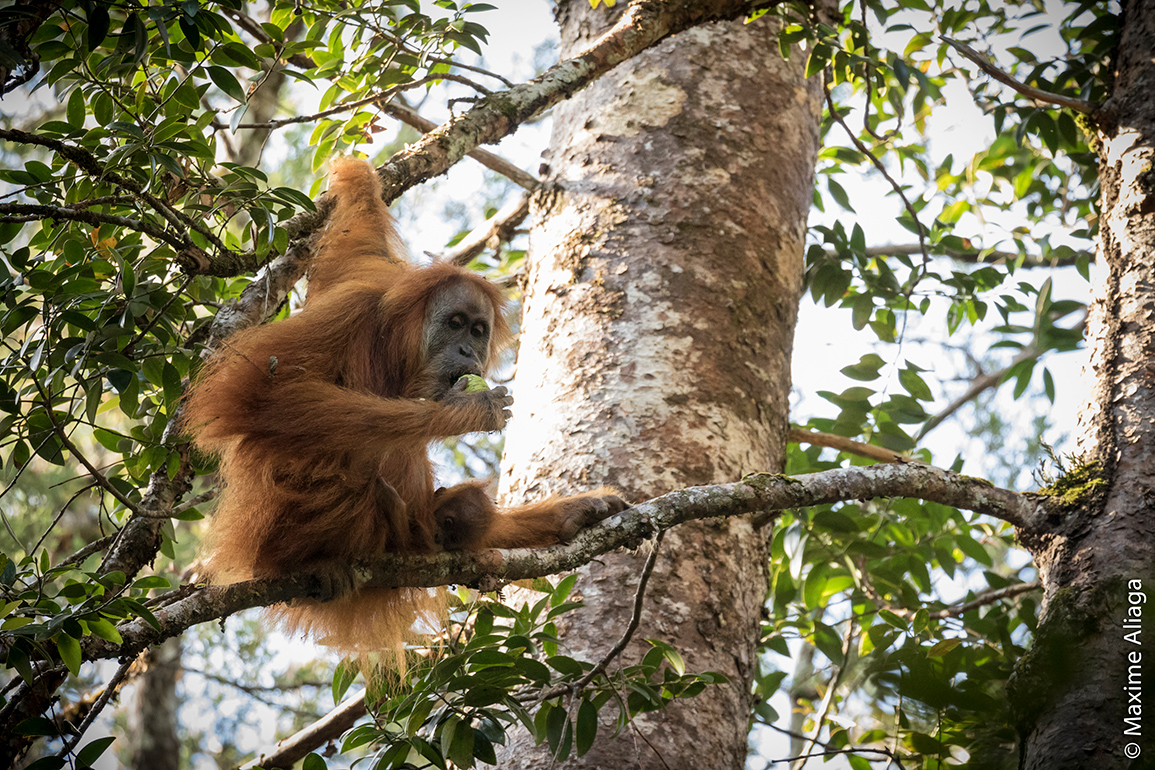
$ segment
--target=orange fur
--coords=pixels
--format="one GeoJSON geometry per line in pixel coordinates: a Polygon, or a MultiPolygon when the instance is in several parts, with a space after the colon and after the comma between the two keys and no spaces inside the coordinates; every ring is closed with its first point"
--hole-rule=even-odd
{"type": "MultiPolygon", "coordinates": [[[[486,365],[509,340],[500,291],[477,275],[448,264],[412,268],[403,257],[373,167],[357,160],[335,161],[329,192],[337,198],[330,224],[319,243],[305,307],[291,318],[242,332],[227,340],[196,380],[184,404],[184,422],[199,449],[219,456],[223,490],[206,538],[209,571],[217,582],[339,568],[391,552],[422,552],[437,548],[433,476],[426,450],[429,441],[486,428],[481,408],[465,398],[437,400],[420,397],[434,372],[424,334],[428,308],[446,288],[464,283],[493,307],[493,323],[486,365]]],[[[403,645],[414,638],[413,620],[438,611],[439,599],[423,589],[370,589],[328,603],[298,602],[269,611],[284,627],[349,652],[383,651],[399,664],[403,645]]],[[[469,542],[470,547],[542,545],[563,539],[591,518],[599,493],[540,503],[512,511],[469,542]]]]}

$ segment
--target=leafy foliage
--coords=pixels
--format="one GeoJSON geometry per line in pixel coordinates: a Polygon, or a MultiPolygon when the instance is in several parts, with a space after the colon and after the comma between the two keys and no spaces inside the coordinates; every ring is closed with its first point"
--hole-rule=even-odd
{"type": "MultiPolygon", "coordinates": [[[[156,3],[67,0],[0,9],[0,73],[29,82],[25,109],[3,114],[0,216],[0,325],[5,333],[0,385],[5,521],[15,545],[0,556],[0,649],[13,676],[31,682],[41,661],[59,661],[75,678],[89,643],[119,641],[118,622],[151,616],[166,577],[125,575],[97,564],[153,479],[189,478],[199,463],[169,428],[217,311],[238,297],[255,271],[286,250],[301,215],[313,211],[322,163],[385,132],[376,103],[450,79],[483,93],[456,65],[458,53],[480,52],[488,33],[476,20],[487,4],[401,0],[274,0],[259,21],[237,0],[187,0],[156,3]],[[318,93],[315,113],[275,120],[259,105],[285,80],[318,93]],[[265,160],[241,162],[240,147],[296,132],[265,160]],[[72,532],[95,543],[76,555],[72,532]]],[[[981,76],[941,36],[992,49],[999,66],[1030,86],[1094,102],[1106,99],[1118,20],[1102,3],[1068,4],[1061,18],[1038,2],[975,2],[863,0],[845,4],[838,19],[820,24],[805,3],[777,5],[782,53],[827,76],[828,98],[805,279],[813,302],[845,311],[854,330],[870,330],[878,344],[841,370],[853,385],[825,390],[808,426],[933,461],[926,436],[945,416],[933,406],[961,389],[938,364],[943,352],[915,345],[912,337],[931,324],[986,349],[984,364],[1005,347],[1016,356],[997,376],[1017,399],[1056,398],[1047,356],[1080,345],[1082,302],[1057,295],[1057,282],[1032,267],[1068,265],[1086,277],[1097,226],[1095,158],[1078,119],[1058,109],[1027,102],[981,76]],[[987,114],[993,139],[968,157],[931,152],[935,116],[961,85],[987,114]],[[866,174],[886,190],[911,243],[879,246],[856,189],[866,174]],[[1021,39],[1046,32],[1060,48],[1047,57],[1021,39]]],[[[803,729],[828,750],[894,747],[908,767],[936,767],[965,751],[972,767],[1009,767],[1015,740],[1001,686],[1035,630],[1033,576],[1007,529],[936,504],[879,500],[820,507],[781,517],[774,529],[755,722],[803,729]],[[777,671],[778,655],[818,661],[814,670],[777,671]],[[770,704],[785,689],[796,721],[770,704]]],[[[375,690],[374,720],[346,734],[343,750],[370,753],[378,767],[491,764],[509,729],[521,724],[559,760],[586,753],[596,738],[625,729],[631,718],[720,682],[720,675],[687,673],[678,652],[657,639],[639,664],[598,672],[557,645],[556,623],[576,606],[566,580],[516,609],[465,592],[440,655],[388,690],[375,690]]],[[[789,474],[865,462],[852,455],[792,446],[789,474]]],[[[163,522],[160,571],[178,558],[177,521],[201,518],[194,506],[163,522]]],[[[109,745],[105,738],[72,752],[76,766],[90,766],[109,745]]],[[[36,716],[17,726],[24,735],[57,735],[58,725],[36,716]]],[[[340,669],[333,682],[338,700],[353,680],[340,669]]],[[[880,755],[849,755],[855,769],[880,755]]],[[[327,765],[316,753],[303,763],[311,770],[327,765]]],[[[464,465],[466,452],[454,446],[444,451],[464,465]]],[[[485,445],[472,464],[493,463],[485,445]]]]}
{"type": "MultiPolygon", "coordinates": [[[[473,767],[476,762],[496,764],[496,745],[505,745],[508,728],[521,724],[539,744],[546,743],[557,761],[585,754],[596,740],[600,722],[617,735],[638,714],[662,708],[674,698],[693,697],[709,685],[727,681],[719,674],[688,674],[678,652],[659,640],[649,640],[652,647],[639,664],[625,666],[613,673],[592,673],[594,664],[565,655],[557,638],[557,625],[562,616],[583,606],[568,597],[577,578],[571,575],[554,587],[546,581],[536,581],[535,587],[545,595],[516,609],[485,597],[461,606],[443,650],[409,675],[403,685],[381,693],[376,707],[377,722],[350,730],[341,746],[345,753],[367,744],[379,746],[373,757],[376,767],[395,768],[428,765],[439,767],[473,767]]],[[[458,596],[467,600],[470,592],[462,591],[458,596]]]]}

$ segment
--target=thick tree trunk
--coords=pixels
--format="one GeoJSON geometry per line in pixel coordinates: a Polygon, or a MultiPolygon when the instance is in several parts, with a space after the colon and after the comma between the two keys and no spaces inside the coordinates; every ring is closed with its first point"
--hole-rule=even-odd
{"type": "Polygon", "coordinates": [[[1098,275],[1087,330],[1093,397],[1081,417],[1082,461],[1095,463],[1093,479],[1082,486],[1083,497],[1070,513],[1061,536],[1030,543],[1045,586],[1045,603],[1033,650],[1019,663],[1010,687],[1024,739],[1023,768],[1055,770],[1155,767],[1155,726],[1149,713],[1155,708],[1155,618],[1146,602],[1155,587],[1155,220],[1155,0],[1124,2],[1124,31],[1118,53],[1115,90],[1099,128],[1102,189],[1098,275]]]}
{"type": "MultiPolygon", "coordinates": [[[[781,469],[784,454],[793,331],[802,278],[803,245],[818,141],[820,84],[803,80],[801,56],[783,62],[769,17],[748,26],[739,21],[706,25],[675,36],[622,65],[557,109],[543,188],[537,197],[518,366],[515,414],[507,441],[502,493],[506,503],[610,484],[637,501],[682,487],[737,479],[750,471],[781,469]]],[[[667,640],[684,654],[688,670],[724,672],[731,682],[660,713],[644,717],[614,741],[604,721],[597,745],[572,767],[700,767],[737,768],[744,766],[752,673],[764,595],[767,534],[746,517],[682,526],[668,533],[648,589],[642,625],[626,655],[636,659],[649,636],[667,640]]],[[[597,661],[627,628],[644,554],[612,554],[581,573],[577,590],[589,607],[563,631],[563,643],[574,656],[597,661]]],[[[574,0],[558,3],[564,56],[569,56],[610,24],[613,14],[574,0]]],[[[499,766],[539,768],[550,764],[524,736],[509,747],[499,766]]]]}

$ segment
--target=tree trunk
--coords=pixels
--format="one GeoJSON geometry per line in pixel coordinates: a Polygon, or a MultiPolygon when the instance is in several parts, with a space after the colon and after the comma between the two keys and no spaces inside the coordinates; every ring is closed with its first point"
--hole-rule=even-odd
{"type": "Polygon", "coordinates": [[[1035,555],[1045,589],[1045,601],[1033,649],[1020,662],[1009,686],[1024,740],[1022,767],[1032,769],[1134,768],[1155,766],[1155,730],[1149,714],[1142,716],[1143,695],[1155,692],[1155,647],[1150,643],[1153,619],[1145,601],[1155,587],[1155,341],[1155,39],[1155,2],[1151,0],[1124,2],[1124,30],[1116,60],[1115,91],[1098,123],[1099,155],[1102,189],[1098,273],[1087,328],[1093,396],[1081,416],[1081,468],[1067,479],[1072,505],[1061,536],[1027,544],[1035,555]]]}
{"type": "Polygon", "coordinates": [[[180,743],[177,731],[177,714],[180,703],[176,689],[181,672],[182,646],[180,636],[170,639],[148,651],[143,659],[147,667],[138,679],[130,716],[132,756],[131,767],[135,770],[180,770],[180,743]]]}
{"type": "MultiPolygon", "coordinates": [[[[542,191],[537,196],[517,374],[517,402],[507,441],[502,491],[506,503],[611,485],[638,501],[682,487],[735,480],[752,471],[782,469],[786,433],[792,339],[802,281],[804,240],[818,143],[821,94],[819,83],[804,80],[802,56],[782,61],[772,20],[768,16],[750,26],[738,21],[706,25],[672,37],[617,68],[557,109],[542,191]]],[[[746,517],[681,526],[668,533],[647,591],[642,624],[625,656],[635,660],[648,648],[644,637],[666,639],[684,654],[688,671],[722,671],[731,681],[662,712],[641,718],[615,740],[605,720],[594,748],[571,767],[689,767],[742,768],[745,762],[752,676],[764,597],[767,532],[746,517]]],[[[596,662],[628,626],[644,554],[611,554],[581,573],[576,591],[588,605],[580,619],[560,631],[569,654],[596,662]]],[[[573,55],[610,24],[615,14],[581,0],[558,3],[564,56],[573,55]]],[[[539,768],[550,764],[523,734],[507,750],[499,766],[539,768]]]]}

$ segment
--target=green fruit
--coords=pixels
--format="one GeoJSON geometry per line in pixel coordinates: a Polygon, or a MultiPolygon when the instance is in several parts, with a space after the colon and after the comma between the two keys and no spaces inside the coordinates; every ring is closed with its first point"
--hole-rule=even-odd
{"type": "Polygon", "coordinates": [[[463,379],[466,383],[465,390],[466,393],[474,393],[489,390],[489,386],[482,377],[475,375],[465,375],[457,381],[460,383],[463,379]]]}

